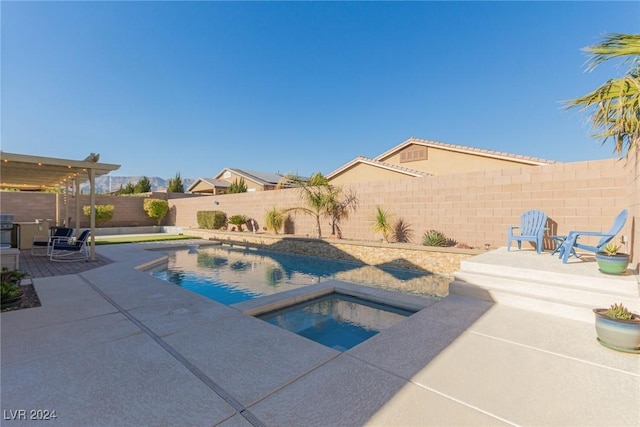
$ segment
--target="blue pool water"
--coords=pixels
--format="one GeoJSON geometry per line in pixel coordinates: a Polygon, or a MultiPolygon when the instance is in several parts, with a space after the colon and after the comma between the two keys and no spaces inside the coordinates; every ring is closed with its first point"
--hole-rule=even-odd
{"type": "Polygon", "coordinates": [[[335,293],[298,304],[279,310],[257,316],[258,318],[324,345],[340,351],[348,350],[414,313],[414,312],[392,307],[346,295],[335,293]]]}
{"type": "Polygon", "coordinates": [[[201,247],[197,251],[179,250],[167,252],[169,261],[151,270],[152,275],[227,305],[332,279],[396,289],[404,285],[409,293],[428,283],[434,276],[427,273],[365,265],[357,262],[348,262],[277,252],[219,246],[201,247]]]}

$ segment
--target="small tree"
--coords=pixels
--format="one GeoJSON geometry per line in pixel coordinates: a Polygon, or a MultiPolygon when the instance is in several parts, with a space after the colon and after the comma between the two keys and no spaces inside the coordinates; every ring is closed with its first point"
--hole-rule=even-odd
{"type": "Polygon", "coordinates": [[[328,185],[327,198],[324,210],[324,215],[329,218],[332,229],[332,235],[341,238],[342,236],[339,224],[342,219],[348,219],[349,213],[356,211],[359,202],[355,192],[349,189],[343,192],[342,187],[328,185]]]}
{"type": "Polygon", "coordinates": [[[240,178],[240,180],[236,179],[234,181],[230,186],[228,192],[229,194],[238,193],[242,193],[247,192],[247,187],[245,183],[244,178],[240,178]]]}
{"type": "MultiPolygon", "coordinates": [[[[100,227],[104,224],[112,219],[115,209],[114,205],[95,205],[95,225],[100,227]]],[[[86,217],[90,218],[91,210],[89,205],[85,205],[83,208],[83,212],[86,217]]]]}
{"type": "Polygon", "coordinates": [[[155,199],[151,199],[149,198],[144,200],[143,207],[147,215],[157,221],[157,225],[160,225],[161,221],[166,215],[169,210],[169,206],[167,200],[155,199]]]}
{"type": "Polygon", "coordinates": [[[174,178],[170,178],[168,181],[168,185],[167,192],[179,193],[183,193],[185,192],[183,183],[179,171],[174,178]]]}
{"type": "Polygon", "coordinates": [[[128,182],[123,188],[122,184],[119,189],[114,193],[117,195],[125,195],[134,194],[135,192],[135,186],[130,182],[128,182]]]}
{"type": "Polygon", "coordinates": [[[331,188],[326,178],[319,171],[306,180],[296,175],[287,175],[287,179],[297,188],[301,197],[308,207],[297,207],[286,209],[284,213],[291,211],[300,211],[304,213],[315,217],[316,227],[316,237],[321,239],[321,230],[320,217],[325,213],[330,200],[329,194],[331,188]]]}
{"type": "Polygon", "coordinates": [[[144,193],[151,192],[152,190],[150,180],[145,176],[143,176],[138,182],[135,186],[135,193],[144,193]]]}

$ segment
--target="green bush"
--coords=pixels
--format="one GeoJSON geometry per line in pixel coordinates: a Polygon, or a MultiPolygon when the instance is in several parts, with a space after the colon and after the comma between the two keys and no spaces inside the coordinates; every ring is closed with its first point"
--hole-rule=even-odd
{"type": "Polygon", "coordinates": [[[158,226],[169,210],[168,201],[159,199],[149,199],[144,199],[143,207],[147,215],[157,221],[158,226]]]}
{"type": "Polygon", "coordinates": [[[10,299],[18,296],[22,294],[22,289],[19,285],[20,280],[26,276],[26,273],[21,272],[17,270],[10,270],[6,267],[2,267],[1,275],[0,280],[0,298],[3,300],[10,299]]]}
{"type": "MultiPolygon", "coordinates": [[[[111,220],[114,214],[115,209],[114,205],[95,205],[95,225],[100,227],[107,222],[111,220]]],[[[83,208],[83,212],[86,217],[90,218],[90,206],[86,205],[83,208]]]]}
{"type": "Polygon", "coordinates": [[[215,210],[216,211],[197,211],[197,220],[199,228],[206,229],[219,229],[227,225],[227,217],[224,212],[215,210]]]}

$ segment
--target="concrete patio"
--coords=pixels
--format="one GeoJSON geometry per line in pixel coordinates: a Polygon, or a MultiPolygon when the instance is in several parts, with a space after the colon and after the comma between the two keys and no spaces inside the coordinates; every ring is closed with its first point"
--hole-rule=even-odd
{"type": "MultiPolygon", "coordinates": [[[[2,426],[42,424],[31,416],[54,410],[56,417],[46,425],[75,426],[211,425],[230,426],[271,426],[584,425],[637,426],[640,419],[640,356],[612,351],[597,344],[592,323],[480,298],[453,294],[439,300],[414,296],[425,309],[343,354],[244,314],[239,308],[222,305],[151,276],[135,267],[158,259],[163,254],[145,250],[153,245],[129,244],[96,247],[99,258],[110,260],[85,271],[33,279],[42,307],[1,313],[1,370],[2,426]]],[[[544,273],[561,261],[547,257],[549,261],[526,267],[544,273]]],[[[508,259],[521,269],[523,254],[511,253],[508,259]]],[[[587,277],[574,270],[582,282],[587,277]]]]}

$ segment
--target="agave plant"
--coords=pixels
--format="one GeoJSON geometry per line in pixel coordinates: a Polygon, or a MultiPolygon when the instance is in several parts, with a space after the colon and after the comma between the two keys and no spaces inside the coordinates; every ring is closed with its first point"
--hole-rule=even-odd
{"type": "Polygon", "coordinates": [[[457,242],[445,236],[442,232],[435,230],[429,230],[423,234],[422,241],[424,246],[430,246],[441,247],[452,246],[456,244],[457,242]]]}

